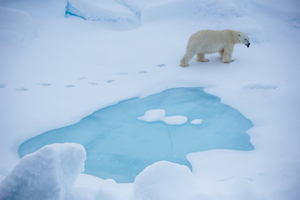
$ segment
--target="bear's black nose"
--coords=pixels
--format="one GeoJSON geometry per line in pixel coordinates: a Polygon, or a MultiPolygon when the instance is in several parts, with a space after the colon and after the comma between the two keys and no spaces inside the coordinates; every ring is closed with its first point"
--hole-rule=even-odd
{"type": "Polygon", "coordinates": [[[250,44],[249,42],[247,45],[246,43],[247,48],[249,48],[250,44]]]}

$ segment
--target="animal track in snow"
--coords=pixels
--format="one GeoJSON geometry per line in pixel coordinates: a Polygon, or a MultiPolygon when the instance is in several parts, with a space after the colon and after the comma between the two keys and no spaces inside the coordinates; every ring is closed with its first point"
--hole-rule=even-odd
{"type": "Polygon", "coordinates": [[[139,74],[148,74],[148,71],[142,70],[143,71],[139,71],[139,74]]]}
{"type": "Polygon", "coordinates": [[[39,83],[38,85],[46,87],[53,85],[50,83],[39,83]]]}
{"type": "Polygon", "coordinates": [[[21,87],[14,90],[19,91],[28,91],[29,89],[30,88],[21,87]]]}
{"type": "Polygon", "coordinates": [[[265,90],[270,90],[277,89],[279,86],[279,84],[275,83],[251,83],[244,85],[244,87],[242,88],[254,90],[260,89],[265,90]]]}
{"type": "Polygon", "coordinates": [[[65,88],[74,88],[76,86],[72,84],[67,84],[69,85],[65,85],[65,88]]]}
{"type": "Polygon", "coordinates": [[[167,65],[165,64],[160,64],[156,65],[156,67],[165,67],[167,65]]]}
{"type": "Polygon", "coordinates": [[[115,80],[106,80],[106,83],[115,83],[115,80]]]}
{"type": "Polygon", "coordinates": [[[118,73],[115,74],[125,76],[129,75],[127,72],[122,72],[118,73]]]}
{"type": "Polygon", "coordinates": [[[78,77],[77,80],[83,80],[87,79],[87,77],[78,77]]]}
{"type": "Polygon", "coordinates": [[[2,89],[6,87],[7,86],[3,83],[0,83],[0,89],[2,89]]]}
{"type": "Polygon", "coordinates": [[[88,82],[89,85],[93,85],[94,86],[98,85],[98,83],[94,82],[88,82]]]}

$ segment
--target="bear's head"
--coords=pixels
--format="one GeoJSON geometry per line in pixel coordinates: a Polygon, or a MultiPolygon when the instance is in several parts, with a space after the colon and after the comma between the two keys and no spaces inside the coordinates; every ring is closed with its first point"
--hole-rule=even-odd
{"type": "Polygon", "coordinates": [[[238,33],[239,38],[239,42],[243,44],[245,44],[249,49],[250,44],[248,35],[242,32],[238,33]]]}

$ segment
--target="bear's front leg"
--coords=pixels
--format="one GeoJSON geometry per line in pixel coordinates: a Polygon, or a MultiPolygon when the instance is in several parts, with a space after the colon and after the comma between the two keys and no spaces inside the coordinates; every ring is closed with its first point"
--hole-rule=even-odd
{"type": "Polygon", "coordinates": [[[208,62],[209,60],[205,58],[205,54],[199,53],[197,53],[197,61],[200,62],[208,62]]]}
{"type": "Polygon", "coordinates": [[[232,58],[233,48],[234,50],[233,46],[231,47],[232,46],[224,48],[223,55],[222,59],[223,63],[230,63],[232,58]]]}

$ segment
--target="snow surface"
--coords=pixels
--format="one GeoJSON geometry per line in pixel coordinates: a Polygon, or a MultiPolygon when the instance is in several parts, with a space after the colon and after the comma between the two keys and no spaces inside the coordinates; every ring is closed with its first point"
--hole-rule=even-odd
{"type": "MultiPolygon", "coordinates": [[[[176,195],[186,199],[239,200],[298,200],[300,183],[299,110],[299,63],[300,2],[295,0],[280,1],[238,0],[173,0],[159,1],[143,0],[139,1],[127,0],[110,1],[106,10],[125,20],[116,21],[86,20],[66,13],[68,2],[63,0],[0,0],[0,27],[0,138],[0,180],[4,181],[20,160],[17,150],[21,143],[44,132],[76,123],[81,119],[97,110],[134,97],[142,97],[157,93],[169,88],[184,87],[205,87],[205,91],[221,98],[222,102],[239,110],[244,116],[252,121],[254,126],[247,132],[251,137],[251,142],[256,148],[252,151],[214,150],[191,153],[187,156],[193,170],[189,173],[187,168],[174,163],[155,163],[140,174],[134,183],[126,184],[118,184],[111,180],[103,180],[83,174],[78,177],[76,184],[77,189],[85,193],[84,199],[137,199],[142,197],[146,199],[167,199],[174,196],[168,186],[180,187],[182,182],[189,186],[190,195],[177,188],[176,195]],[[233,56],[234,62],[227,65],[220,62],[220,58],[215,54],[209,55],[210,63],[198,63],[193,59],[188,68],[179,68],[179,61],[184,54],[188,36],[201,29],[226,29],[229,28],[248,32],[252,46],[248,49],[241,45],[236,46],[233,56]],[[172,177],[159,176],[169,171],[165,168],[172,168],[172,177]],[[156,187],[151,181],[152,176],[154,181],[162,187],[156,187]],[[133,17],[132,25],[127,16],[133,17]]],[[[97,9],[92,6],[92,10],[84,15],[94,14],[97,9]]],[[[91,7],[92,1],[79,1],[91,7]]],[[[83,7],[78,6],[76,10],[85,11],[83,7]]]]}

